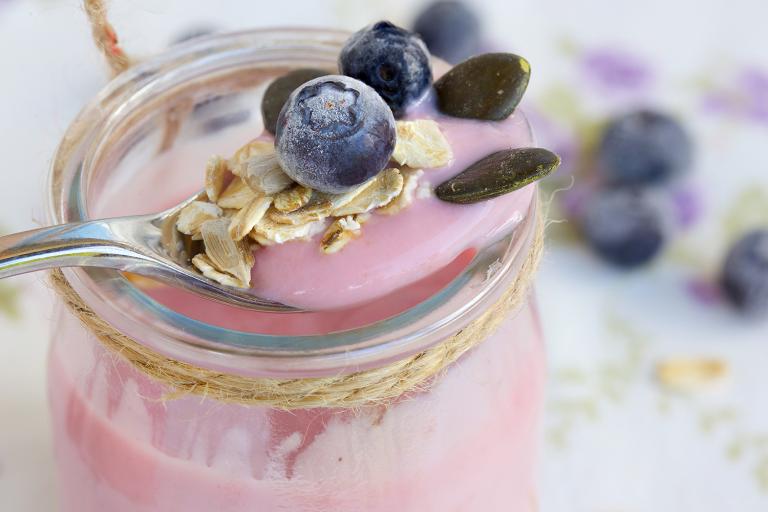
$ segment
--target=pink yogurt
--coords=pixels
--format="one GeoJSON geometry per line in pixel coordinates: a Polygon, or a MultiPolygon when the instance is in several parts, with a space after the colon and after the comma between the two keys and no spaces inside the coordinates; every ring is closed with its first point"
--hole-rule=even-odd
{"type": "Polygon", "coordinates": [[[535,310],[527,306],[448,372],[429,392],[412,395],[390,406],[346,411],[330,409],[284,412],[261,407],[244,407],[193,397],[164,401],[165,390],[94,341],[73,317],[60,311],[49,363],[49,387],[58,478],[59,512],[454,512],[534,512],[536,435],[543,386],[544,356],[535,310]]]}
{"type": "MultiPolygon", "coordinates": [[[[528,187],[495,200],[469,205],[449,204],[432,196],[421,198],[395,216],[374,215],[363,227],[363,236],[346,246],[341,252],[328,256],[319,251],[317,242],[288,244],[270,247],[258,253],[253,275],[253,289],[262,296],[308,309],[334,309],[364,303],[385,295],[436,272],[446,266],[466,250],[483,246],[490,240],[507,233],[521,221],[530,203],[534,188],[528,187]]],[[[424,169],[423,184],[433,188],[489,154],[502,149],[530,146],[532,141],[529,126],[524,116],[518,113],[499,123],[478,122],[441,116],[428,109],[410,117],[437,119],[454,152],[454,161],[441,169],[424,169]]]]}
{"type": "MultiPolygon", "coordinates": [[[[420,180],[422,191],[410,206],[393,216],[375,215],[363,226],[363,235],[332,256],[319,251],[319,234],[310,241],[295,241],[258,250],[252,276],[252,290],[260,296],[310,310],[328,310],[355,307],[385,296],[439,272],[468,250],[472,251],[510,232],[523,218],[530,204],[535,188],[530,186],[493,200],[470,205],[457,205],[444,202],[429,194],[431,189],[491,153],[505,149],[531,146],[533,141],[529,124],[520,110],[502,122],[483,122],[438,115],[428,99],[410,114],[409,119],[436,119],[454,152],[454,160],[445,167],[425,170],[420,180]]],[[[195,193],[201,188],[204,165],[211,154],[231,155],[236,149],[262,130],[258,125],[240,128],[223,136],[212,137],[179,147],[159,157],[132,179],[132,183],[122,193],[121,200],[101,203],[94,213],[100,216],[116,216],[160,211],[195,193]],[[163,190],[171,196],[157,194],[156,190],[163,190]]],[[[184,313],[194,314],[189,307],[184,313]]]]}

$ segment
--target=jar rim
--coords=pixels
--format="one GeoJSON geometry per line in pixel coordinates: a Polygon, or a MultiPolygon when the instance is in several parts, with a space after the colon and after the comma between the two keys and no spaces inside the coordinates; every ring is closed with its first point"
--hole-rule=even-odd
{"type": "MultiPolygon", "coordinates": [[[[534,236],[538,204],[535,194],[524,220],[509,235],[478,252],[472,261],[449,285],[426,300],[392,317],[361,327],[335,333],[295,336],[252,333],[224,328],[187,317],[159,303],[144,293],[118,271],[92,268],[63,269],[74,289],[93,310],[118,330],[168,357],[200,366],[246,376],[287,378],[321,376],[336,373],[348,373],[386,364],[424,350],[462,329],[496,301],[514,280],[529,250],[534,236]]],[[[256,29],[208,36],[180,44],[129,69],[108,83],[82,111],[68,129],[55,155],[49,176],[50,220],[56,223],[88,220],[86,192],[95,153],[99,145],[130,111],[151,97],[185,82],[219,70],[246,66],[287,65],[292,60],[311,58],[332,63],[349,33],[340,31],[317,29],[256,29]]]]}

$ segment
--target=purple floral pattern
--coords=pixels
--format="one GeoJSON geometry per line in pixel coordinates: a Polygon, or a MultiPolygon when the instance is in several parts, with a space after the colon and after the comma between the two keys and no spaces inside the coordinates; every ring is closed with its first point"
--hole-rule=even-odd
{"type": "Polygon", "coordinates": [[[768,71],[757,67],[745,67],[725,83],[713,86],[703,97],[701,103],[702,109],[708,114],[737,120],[741,119],[761,124],[768,125],[768,71]]]}
{"type": "Polygon", "coordinates": [[[654,72],[643,59],[632,53],[618,49],[604,48],[598,48],[584,53],[580,60],[582,75],[592,85],[604,92],[612,93],[626,91],[644,91],[651,85],[654,79],[654,72]]]}

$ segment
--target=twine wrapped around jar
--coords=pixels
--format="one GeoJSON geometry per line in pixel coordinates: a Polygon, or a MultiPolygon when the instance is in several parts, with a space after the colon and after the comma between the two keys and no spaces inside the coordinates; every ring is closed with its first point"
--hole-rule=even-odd
{"type": "Polygon", "coordinates": [[[251,378],[211,370],[166,357],[117,330],[94,312],[71,286],[60,270],[51,272],[52,285],[66,306],[103,345],[143,373],[172,390],[170,398],[191,394],[199,395],[230,403],[266,406],[282,409],[294,409],[318,407],[341,407],[350,408],[381,403],[398,397],[408,392],[425,388],[450,365],[493,333],[510,312],[518,308],[526,299],[543,251],[544,222],[539,219],[530,250],[513,284],[496,303],[463,329],[446,340],[423,352],[381,367],[338,376],[291,379],[251,378]]]}
{"type": "MultiPolygon", "coordinates": [[[[170,392],[166,399],[193,394],[224,402],[284,409],[327,407],[351,408],[384,403],[406,393],[425,389],[450,365],[471,349],[493,334],[505,318],[525,301],[543,252],[544,222],[540,211],[529,251],[512,285],[495,304],[461,330],[442,342],[422,352],[377,368],[336,376],[288,379],[246,377],[212,370],[170,358],[151,349],[116,329],[93,311],[73,288],[60,269],[51,272],[52,286],[68,309],[99,342],[118,357],[122,358],[139,371],[168,388],[170,392]]],[[[104,6],[100,0],[85,0],[85,8],[92,22],[97,45],[105,54],[114,73],[128,66],[130,61],[117,45],[117,39],[105,16],[104,6]]],[[[60,149],[60,159],[66,159],[68,142],[64,140],[60,149]]],[[[57,184],[57,174],[54,170],[53,183],[57,184]]],[[[54,169],[60,168],[61,162],[55,162],[54,169]]]]}

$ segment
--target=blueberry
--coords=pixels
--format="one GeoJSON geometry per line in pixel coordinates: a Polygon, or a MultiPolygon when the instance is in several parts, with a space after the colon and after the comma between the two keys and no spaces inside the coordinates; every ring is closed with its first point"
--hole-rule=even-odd
{"type": "Polygon", "coordinates": [[[648,110],[638,110],[623,115],[610,122],[603,133],[598,156],[601,170],[609,183],[634,186],[658,184],[667,182],[684,171],[690,166],[693,150],[690,138],[679,122],[665,114],[648,110]]]}
{"type": "Polygon", "coordinates": [[[275,141],[278,160],[286,173],[297,182],[319,191],[329,193],[341,193],[372,178],[387,166],[395,145],[396,132],[393,114],[379,95],[367,85],[350,77],[335,75],[329,75],[309,81],[293,92],[284,106],[278,118],[275,141]]]}
{"type": "Polygon", "coordinates": [[[739,240],[732,248],[727,257],[722,271],[721,282],[723,290],[727,298],[740,310],[749,315],[768,315],[768,228],[751,232],[739,240]]]}
{"type": "Polygon", "coordinates": [[[453,64],[457,63],[479,53],[481,45],[481,26],[478,17],[465,3],[456,1],[435,1],[423,10],[414,23],[414,31],[421,36],[431,53],[453,64]]]}
{"type": "Polygon", "coordinates": [[[429,88],[432,82],[429,52],[421,39],[417,36],[386,21],[380,21],[353,34],[342,49],[339,59],[339,68],[343,74],[357,79],[367,84],[377,91],[390,107],[396,117],[402,117],[407,107],[422,98],[429,88]]]}
{"type": "Polygon", "coordinates": [[[649,263],[659,252],[663,245],[665,236],[661,213],[649,196],[641,191],[628,189],[606,189],[596,193],[586,205],[582,226],[585,239],[597,255],[608,262],[623,268],[633,268],[649,263]]]}

